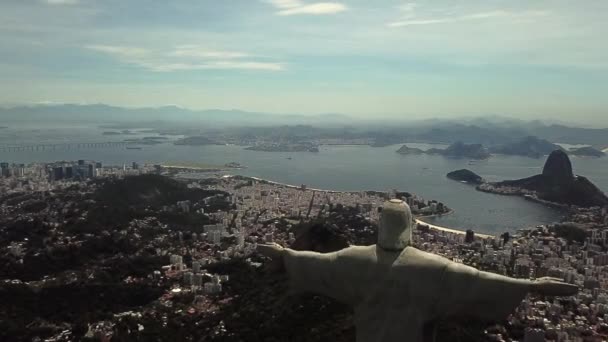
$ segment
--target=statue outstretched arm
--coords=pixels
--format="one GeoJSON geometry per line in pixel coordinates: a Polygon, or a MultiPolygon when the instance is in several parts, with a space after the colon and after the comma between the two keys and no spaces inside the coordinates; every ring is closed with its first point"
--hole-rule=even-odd
{"type": "Polygon", "coordinates": [[[351,301],[347,296],[341,286],[336,270],[336,263],[337,253],[321,253],[306,251],[296,251],[288,248],[284,248],[275,243],[273,244],[258,245],[258,252],[282,264],[289,277],[290,289],[293,292],[308,292],[325,295],[342,301],[347,303],[351,301]]]}
{"type": "Polygon", "coordinates": [[[530,287],[530,292],[537,293],[542,295],[551,296],[571,296],[576,294],[579,289],[577,285],[575,285],[563,282],[560,278],[544,277],[532,281],[530,287]]]}
{"type": "Polygon", "coordinates": [[[447,266],[442,279],[444,290],[438,295],[440,296],[436,310],[438,314],[447,316],[454,315],[469,315],[486,320],[498,320],[506,318],[518,306],[528,293],[536,293],[551,296],[567,296],[576,294],[578,290],[577,286],[560,282],[554,278],[540,278],[536,280],[518,279],[487,272],[480,271],[472,267],[457,263],[451,263],[447,266]]]}

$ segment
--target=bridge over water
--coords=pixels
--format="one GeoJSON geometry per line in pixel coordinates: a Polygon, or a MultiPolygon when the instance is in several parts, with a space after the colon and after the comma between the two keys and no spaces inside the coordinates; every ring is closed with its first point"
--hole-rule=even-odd
{"type": "Polygon", "coordinates": [[[113,148],[129,146],[135,144],[132,142],[74,142],[72,143],[66,143],[44,144],[20,145],[0,145],[0,152],[13,152],[34,151],[57,150],[85,149],[94,148],[113,148]]]}

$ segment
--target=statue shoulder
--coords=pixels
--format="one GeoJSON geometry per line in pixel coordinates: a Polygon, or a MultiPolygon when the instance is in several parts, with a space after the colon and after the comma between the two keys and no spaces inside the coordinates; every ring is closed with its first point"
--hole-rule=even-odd
{"type": "Polygon", "coordinates": [[[376,248],[375,244],[370,246],[351,246],[336,252],[339,258],[341,256],[350,257],[360,257],[364,258],[375,257],[376,253],[376,248]]]}
{"type": "Polygon", "coordinates": [[[440,269],[444,269],[449,265],[453,263],[453,261],[438,255],[422,251],[416,248],[412,247],[406,247],[399,257],[395,262],[395,264],[413,267],[433,268],[440,269]]]}

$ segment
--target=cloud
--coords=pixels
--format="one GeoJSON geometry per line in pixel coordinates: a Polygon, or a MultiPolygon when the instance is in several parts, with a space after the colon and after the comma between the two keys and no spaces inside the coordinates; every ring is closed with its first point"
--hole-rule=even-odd
{"type": "Polygon", "coordinates": [[[346,10],[348,8],[344,5],[339,3],[316,3],[314,4],[306,5],[287,9],[277,12],[278,15],[286,16],[290,15],[305,14],[317,15],[330,14],[338,13],[346,10]]]}
{"type": "Polygon", "coordinates": [[[148,50],[142,48],[132,47],[119,46],[101,45],[89,45],[85,48],[92,50],[97,51],[116,56],[124,58],[130,58],[143,57],[149,54],[148,50]]]}
{"type": "Polygon", "coordinates": [[[279,63],[258,62],[222,61],[212,61],[204,63],[143,63],[140,65],[152,71],[161,72],[169,72],[191,70],[255,70],[278,71],[284,70],[283,64],[279,63]]]}
{"type": "Polygon", "coordinates": [[[348,9],[346,5],[336,2],[321,2],[306,4],[298,0],[266,0],[266,2],[278,9],[276,13],[277,15],[286,16],[302,14],[317,15],[333,14],[345,11],[348,9]]]}
{"type": "Polygon", "coordinates": [[[267,0],[267,2],[276,7],[281,9],[285,9],[294,8],[302,6],[302,5],[301,1],[297,0],[267,0]]]}
{"type": "Polygon", "coordinates": [[[172,56],[181,57],[211,58],[229,59],[233,59],[249,57],[250,55],[246,53],[233,51],[229,51],[211,50],[203,48],[197,45],[182,45],[177,47],[176,47],[174,51],[170,53],[172,56]]]}
{"type": "Polygon", "coordinates": [[[415,3],[406,3],[399,6],[398,7],[399,10],[403,12],[410,12],[414,10],[416,8],[417,4],[415,3]]]}
{"type": "Polygon", "coordinates": [[[51,5],[75,5],[79,3],[81,1],[77,0],[41,0],[44,2],[51,5]]]}
{"type": "Polygon", "coordinates": [[[286,69],[283,63],[259,61],[254,59],[250,54],[239,52],[204,49],[196,45],[182,45],[168,51],[158,50],[152,50],[136,47],[105,45],[89,45],[84,48],[112,56],[121,62],[134,65],[155,72],[171,72],[191,70],[247,70],[280,71],[286,69]]]}
{"type": "Polygon", "coordinates": [[[426,25],[448,23],[475,20],[480,20],[494,18],[513,18],[515,19],[530,18],[548,15],[547,11],[536,11],[532,10],[519,12],[500,10],[484,12],[480,12],[461,15],[431,18],[425,18],[417,19],[413,14],[415,6],[402,6],[400,10],[406,12],[405,17],[403,20],[388,23],[387,26],[392,27],[399,27],[419,25],[426,25]]]}

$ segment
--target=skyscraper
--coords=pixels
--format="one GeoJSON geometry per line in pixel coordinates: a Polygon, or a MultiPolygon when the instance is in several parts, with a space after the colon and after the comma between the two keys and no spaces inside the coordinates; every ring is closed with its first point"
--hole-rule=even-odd
{"type": "Polygon", "coordinates": [[[0,165],[0,175],[4,177],[10,177],[10,174],[9,163],[5,162],[1,162],[0,165]]]}
{"type": "Polygon", "coordinates": [[[72,166],[67,166],[65,169],[65,177],[66,179],[70,179],[73,178],[74,175],[73,168],[72,166]]]}
{"type": "Polygon", "coordinates": [[[53,174],[52,172],[53,178],[53,180],[60,180],[64,179],[64,169],[62,166],[58,166],[53,168],[53,174]]]}
{"type": "Polygon", "coordinates": [[[92,164],[88,164],[88,177],[93,178],[97,177],[97,171],[94,163],[90,163],[92,164]]]}

